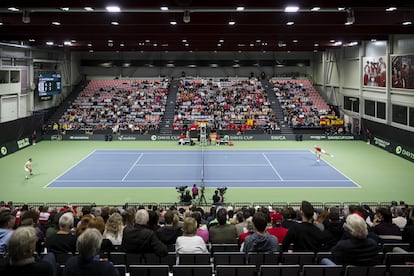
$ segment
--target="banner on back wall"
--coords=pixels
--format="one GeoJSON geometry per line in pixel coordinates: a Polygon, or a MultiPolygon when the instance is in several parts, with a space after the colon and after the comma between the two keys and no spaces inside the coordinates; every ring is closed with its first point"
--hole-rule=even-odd
{"type": "Polygon", "coordinates": [[[393,143],[393,142],[383,138],[382,137],[374,136],[372,144],[387,151],[400,157],[410,161],[414,162],[414,149],[408,147],[404,145],[393,143]]]}
{"type": "Polygon", "coordinates": [[[0,146],[0,158],[15,152],[24,148],[31,145],[31,142],[29,138],[27,137],[25,137],[16,141],[8,142],[1,145],[0,146]]]}
{"type": "MultiPolygon", "coordinates": [[[[48,134],[43,136],[43,140],[59,141],[63,140],[68,141],[140,141],[178,141],[180,136],[178,135],[151,135],[129,134],[125,135],[107,134],[95,134],[91,135],[85,134],[73,134],[52,135],[48,134]]],[[[312,134],[294,134],[280,135],[276,134],[272,135],[264,134],[240,135],[229,135],[223,135],[223,139],[234,142],[235,141],[283,141],[288,140],[292,141],[317,140],[355,140],[358,138],[351,134],[337,135],[326,135],[322,134],[318,135],[312,134]]]]}

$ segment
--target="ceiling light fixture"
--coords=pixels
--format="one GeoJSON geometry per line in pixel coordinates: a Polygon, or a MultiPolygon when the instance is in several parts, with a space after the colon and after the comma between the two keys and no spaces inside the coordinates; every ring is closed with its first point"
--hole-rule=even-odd
{"type": "Polygon", "coordinates": [[[310,10],[313,11],[318,11],[322,8],[318,7],[314,7],[310,10]]]}
{"type": "Polygon", "coordinates": [[[243,11],[246,9],[242,6],[240,6],[235,9],[238,11],[243,11]]]}
{"type": "Polygon", "coordinates": [[[237,23],[233,20],[231,20],[227,23],[230,25],[234,25],[237,23]]]}
{"type": "Polygon", "coordinates": [[[17,12],[21,10],[20,9],[15,7],[9,7],[8,10],[13,12],[17,12]]]}
{"type": "Polygon", "coordinates": [[[167,11],[170,9],[166,6],[163,6],[159,8],[161,9],[159,10],[163,11],[167,11]]]}
{"type": "Polygon", "coordinates": [[[171,23],[169,24],[173,25],[177,25],[177,21],[173,20],[169,22],[171,23]]]}
{"type": "Polygon", "coordinates": [[[119,25],[119,22],[115,21],[112,21],[111,24],[114,25],[119,25]]]}
{"type": "Polygon", "coordinates": [[[294,25],[294,22],[293,21],[290,21],[285,24],[289,26],[294,25]]]}
{"type": "Polygon", "coordinates": [[[53,21],[52,24],[56,26],[60,26],[62,24],[58,21],[53,21]]]}
{"type": "Polygon", "coordinates": [[[397,8],[395,7],[388,7],[390,8],[386,8],[387,13],[388,12],[391,12],[397,10],[397,8]]]}
{"type": "Polygon", "coordinates": [[[93,11],[94,9],[92,7],[86,6],[88,7],[84,7],[84,10],[89,11],[93,11]]]}
{"type": "Polygon", "coordinates": [[[70,8],[68,7],[62,7],[59,9],[66,12],[70,10],[70,8]]]}
{"type": "Polygon", "coordinates": [[[290,13],[294,13],[299,11],[299,7],[297,6],[289,6],[285,7],[285,12],[290,13]]]}
{"type": "Polygon", "coordinates": [[[404,21],[402,24],[402,25],[407,26],[411,25],[414,23],[411,21],[404,21]]]}
{"type": "Polygon", "coordinates": [[[120,7],[118,6],[107,6],[106,9],[108,12],[117,13],[121,11],[120,7]]]}

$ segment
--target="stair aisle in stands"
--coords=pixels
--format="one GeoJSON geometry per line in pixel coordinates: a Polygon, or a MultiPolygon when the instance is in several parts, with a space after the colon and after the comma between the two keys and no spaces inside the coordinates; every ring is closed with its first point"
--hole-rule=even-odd
{"type": "Polygon", "coordinates": [[[281,131],[282,134],[293,134],[293,129],[287,125],[284,121],[284,117],[282,109],[279,101],[277,98],[275,93],[273,89],[273,84],[268,81],[267,79],[263,79],[262,81],[261,79],[262,86],[266,92],[269,100],[271,104],[271,107],[278,121],[281,131]]]}
{"type": "Polygon", "coordinates": [[[167,102],[163,119],[160,123],[160,127],[159,132],[161,134],[172,134],[172,126],[174,119],[175,110],[177,94],[178,90],[179,82],[180,84],[179,80],[172,80],[170,84],[167,100],[167,102]]]}

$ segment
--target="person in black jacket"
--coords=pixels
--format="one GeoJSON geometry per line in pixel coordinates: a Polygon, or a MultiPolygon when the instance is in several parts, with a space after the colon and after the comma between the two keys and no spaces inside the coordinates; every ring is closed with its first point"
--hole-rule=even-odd
{"type": "Polygon", "coordinates": [[[173,211],[169,210],[165,213],[164,218],[164,226],[157,229],[156,232],[157,236],[165,245],[170,246],[175,245],[177,237],[182,235],[182,231],[181,227],[178,226],[178,217],[173,211]]]}
{"type": "Polygon", "coordinates": [[[128,253],[154,253],[159,256],[166,256],[168,253],[167,246],[161,242],[153,230],[149,229],[146,225],[147,225],[149,219],[149,215],[147,211],[143,209],[137,211],[135,218],[135,224],[133,228],[124,228],[122,241],[121,246],[121,250],[128,253]]]}
{"type": "Polygon", "coordinates": [[[331,249],[332,255],[332,260],[335,264],[361,266],[370,266],[377,265],[379,260],[378,255],[380,248],[377,242],[370,238],[368,238],[368,228],[364,219],[359,214],[352,214],[347,216],[345,225],[344,226],[345,230],[350,234],[350,238],[341,240],[331,249]]]}
{"type": "Polygon", "coordinates": [[[302,201],[301,208],[301,213],[302,221],[300,224],[299,222],[291,225],[282,243],[282,247],[283,251],[287,251],[292,243],[293,245],[293,251],[308,251],[317,252],[321,251],[324,245],[324,236],[322,231],[316,226],[313,223],[314,208],[310,202],[306,201],[302,201]]]}

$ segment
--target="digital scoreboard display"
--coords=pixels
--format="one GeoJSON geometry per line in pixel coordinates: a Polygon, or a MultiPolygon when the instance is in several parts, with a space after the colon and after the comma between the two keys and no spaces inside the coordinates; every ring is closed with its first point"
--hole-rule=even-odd
{"type": "Polygon", "coordinates": [[[51,96],[56,94],[60,94],[62,91],[61,78],[61,74],[59,73],[40,73],[38,76],[38,86],[37,84],[38,92],[40,97],[47,96],[51,96]]]}

